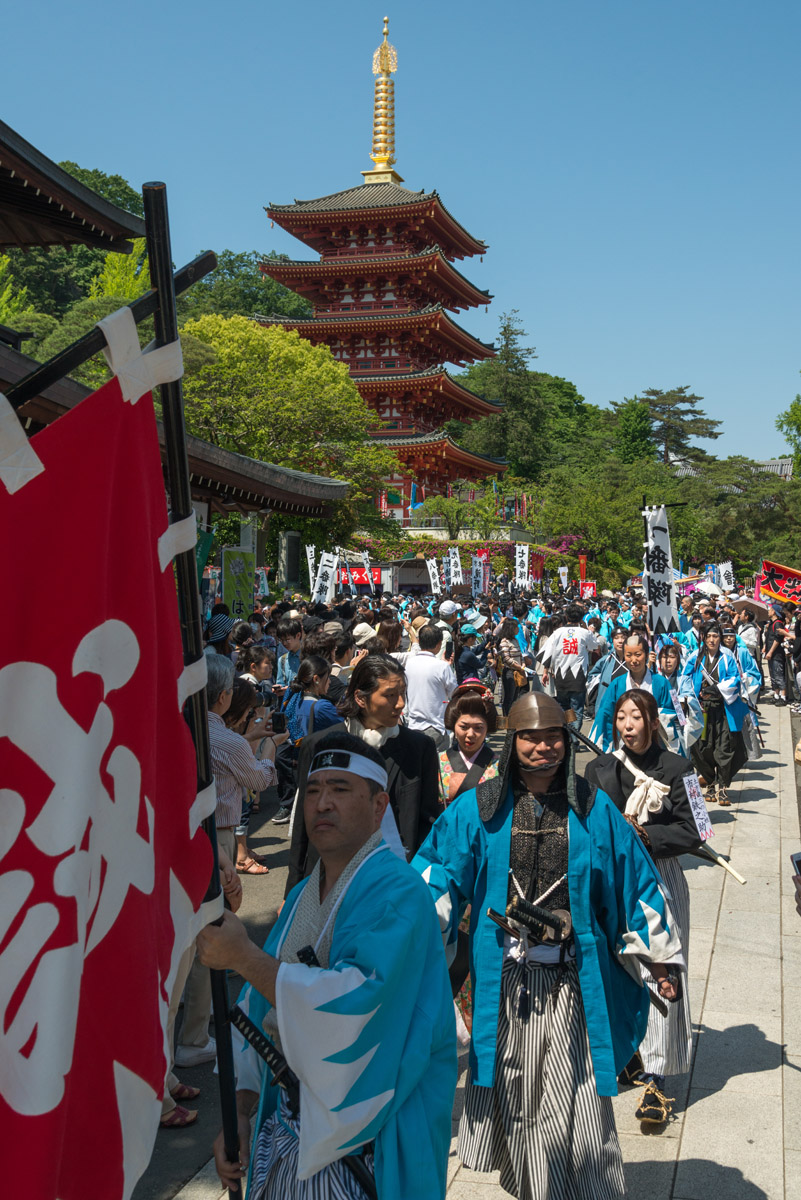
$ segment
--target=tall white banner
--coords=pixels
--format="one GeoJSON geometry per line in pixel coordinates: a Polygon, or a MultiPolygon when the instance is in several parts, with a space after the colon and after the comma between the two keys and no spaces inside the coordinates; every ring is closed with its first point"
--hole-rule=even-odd
{"type": "Polygon", "coordinates": [[[318,567],[311,599],[312,603],[325,603],[333,580],[335,577],[337,560],[335,554],[328,552],[323,552],[318,567]]]}
{"type": "Polygon", "coordinates": [[[732,563],[729,559],[728,561],[718,564],[719,585],[724,592],[728,592],[733,590],[735,586],[735,581],[732,563]]]}
{"type": "Polygon", "coordinates": [[[478,556],[472,556],[471,561],[471,591],[474,598],[482,592],[483,576],[483,562],[478,556]]]}
{"type": "Polygon", "coordinates": [[[529,562],[530,546],[526,543],[517,543],[515,547],[515,585],[521,588],[526,588],[529,573],[529,562]]]}
{"type": "Polygon", "coordinates": [[[330,605],[334,600],[338,587],[339,575],[340,553],[340,549],[338,546],[334,552],[334,556],[335,562],[334,569],[329,580],[328,591],[325,598],[325,602],[330,605]]]}
{"type": "Polygon", "coordinates": [[[315,545],[306,544],[306,551],[309,576],[309,581],[310,589],[314,588],[316,574],[315,567],[315,545]]]}
{"type": "Polygon", "coordinates": [[[426,562],[429,575],[431,591],[435,595],[441,595],[441,588],[438,564],[436,558],[427,558],[426,562]]]}
{"type": "Polygon", "coordinates": [[[367,581],[371,588],[371,591],[376,591],[372,583],[372,577],[370,563],[369,552],[365,549],[361,554],[363,565],[366,573],[367,581]]]}
{"type": "Polygon", "coordinates": [[[569,570],[567,566],[558,566],[558,573],[561,585],[563,589],[566,589],[568,584],[569,570]]]}
{"type": "Polygon", "coordinates": [[[647,506],[643,511],[646,533],[643,561],[643,586],[648,603],[648,624],[653,634],[677,632],[679,628],[668,522],[665,506],[647,506]]]}
{"type": "Polygon", "coordinates": [[[442,562],[442,580],[443,586],[446,591],[450,590],[452,582],[451,569],[451,561],[449,553],[446,553],[442,562]]]}
{"type": "Polygon", "coordinates": [[[462,585],[464,581],[462,568],[458,546],[452,546],[449,550],[451,581],[451,585],[462,585]]]}

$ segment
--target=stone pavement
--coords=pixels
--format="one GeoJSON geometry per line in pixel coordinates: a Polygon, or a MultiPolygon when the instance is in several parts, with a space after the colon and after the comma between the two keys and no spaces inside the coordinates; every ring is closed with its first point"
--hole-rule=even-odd
{"type": "MultiPolygon", "coordinates": [[[[691,893],[691,937],[689,953],[689,981],[696,1042],[690,1077],[668,1080],[666,1094],[675,1097],[674,1120],[661,1132],[644,1134],[633,1116],[639,1091],[631,1090],[614,1099],[615,1113],[624,1156],[628,1200],[801,1200],[801,918],[795,910],[789,855],[801,848],[790,713],[764,704],[762,725],[767,748],[761,761],[743,770],[731,790],[732,809],[711,808],[715,850],[728,855],[747,883],[742,887],[720,867],[689,857],[683,860],[691,893]]],[[[505,1195],[494,1176],[479,1175],[461,1167],[452,1150],[449,1171],[448,1200],[498,1200],[505,1195]]],[[[178,1193],[179,1200],[219,1200],[219,1186],[209,1165],[178,1193]]],[[[461,1109],[463,1076],[454,1109],[456,1119],[461,1109]]]]}

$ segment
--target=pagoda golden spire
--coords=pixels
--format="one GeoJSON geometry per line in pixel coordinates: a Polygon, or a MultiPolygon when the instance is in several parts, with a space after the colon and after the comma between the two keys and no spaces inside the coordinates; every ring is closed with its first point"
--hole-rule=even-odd
{"type": "Polygon", "coordinates": [[[389,18],[384,16],[383,41],[373,55],[372,71],[376,77],[374,91],[373,138],[371,158],[375,165],[371,170],[362,172],[365,183],[401,183],[402,179],[394,169],[394,83],[391,77],[397,70],[397,53],[395,47],[388,42],[388,28],[389,18]]]}

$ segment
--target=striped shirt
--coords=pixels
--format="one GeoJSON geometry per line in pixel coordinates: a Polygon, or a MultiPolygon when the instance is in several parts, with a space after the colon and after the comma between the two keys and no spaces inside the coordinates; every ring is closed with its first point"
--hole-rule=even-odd
{"type": "Polygon", "coordinates": [[[219,714],[209,712],[208,717],[212,772],[215,780],[217,801],[215,812],[216,827],[223,828],[238,825],[241,817],[243,794],[246,790],[261,791],[272,785],[277,780],[273,763],[267,759],[259,762],[246,738],[227,727],[219,714]]]}

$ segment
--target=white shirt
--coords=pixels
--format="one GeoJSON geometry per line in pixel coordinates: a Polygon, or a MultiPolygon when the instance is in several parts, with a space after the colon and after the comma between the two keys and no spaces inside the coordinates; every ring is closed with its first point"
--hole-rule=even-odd
{"type": "Polygon", "coordinates": [[[405,665],[407,681],[407,698],[404,716],[407,726],[412,729],[434,728],[445,733],[444,716],[445,708],[457,684],[456,673],[450,664],[440,660],[431,652],[422,650],[414,655],[409,655],[405,665]]]}

